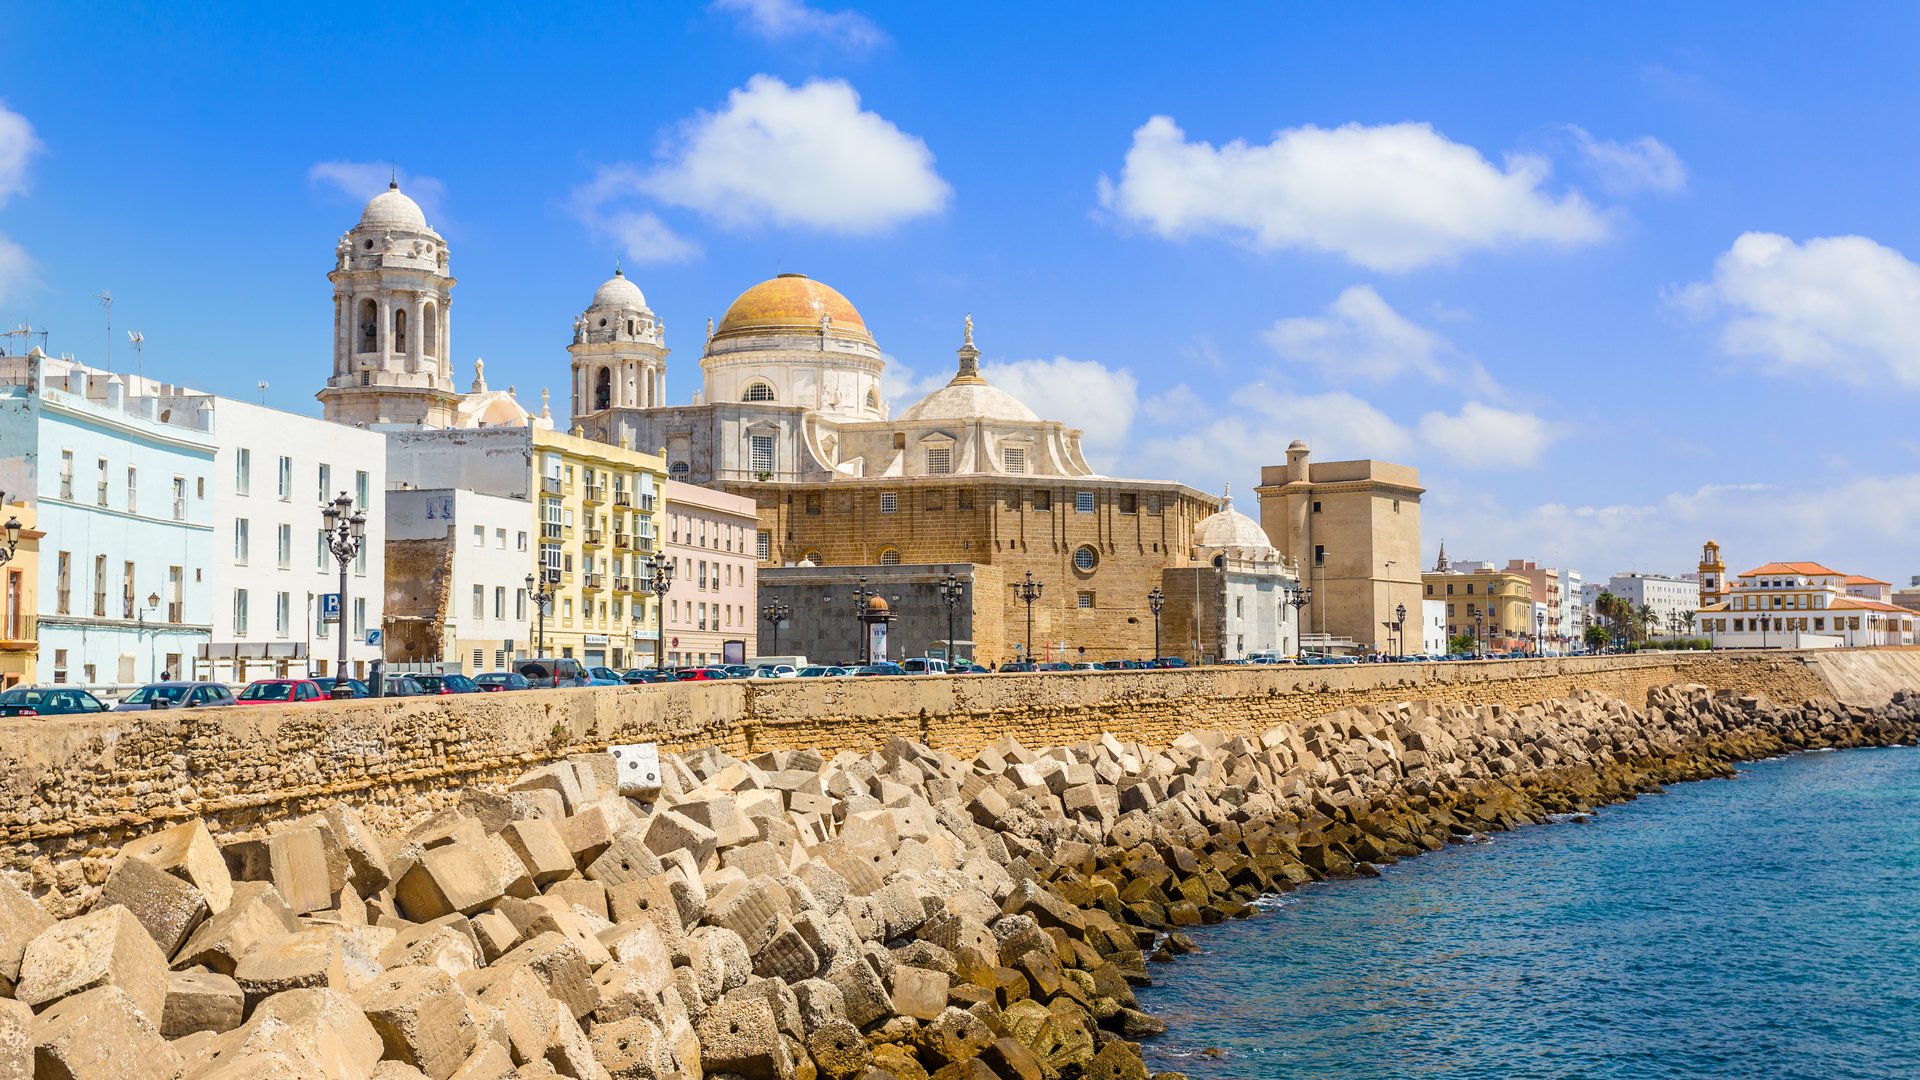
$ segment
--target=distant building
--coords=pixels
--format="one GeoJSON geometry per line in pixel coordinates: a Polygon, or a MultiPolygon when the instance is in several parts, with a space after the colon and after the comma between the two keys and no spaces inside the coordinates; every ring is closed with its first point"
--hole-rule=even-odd
{"type": "Polygon", "coordinates": [[[1420,564],[1420,501],[1423,493],[1416,468],[1374,460],[1311,463],[1307,445],[1297,440],[1288,447],[1286,465],[1263,467],[1258,489],[1261,523],[1280,555],[1298,567],[1303,585],[1312,589],[1311,601],[1302,611],[1301,640],[1306,647],[1350,651],[1391,651],[1391,625],[1400,606],[1416,612],[1422,597],[1420,564]]]}
{"type": "Polygon", "coordinates": [[[1772,562],[1738,575],[1720,602],[1701,610],[1698,623],[1715,648],[1804,648],[1914,645],[1916,613],[1906,608],[1854,592],[1858,589],[1875,595],[1886,583],[1846,574],[1814,562],[1772,562]]]}
{"type": "Polygon", "coordinates": [[[1560,628],[1561,642],[1566,649],[1582,647],[1586,628],[1589,624],[1589,613],[1584,600],[1584,578],[1580,571],[1570,568],[1562,568],[1560,572],[1562,601],[1560,628]]]}
{"type": "Polygon", "coordinates": [[[1651,633],[1656,637],[1687,633],[1698,610],[1698,601],[1703,587],[1701,583],[1680,578],[1634,572],[1614,574],[1606,584],[1606,590],[1638,609],[1644,605],[1653,611],[1651,633]]]}
{"type": "MultiPolygon", "coordinates": [[[[675,567],[665,613],[665,664],[672,667],[724,662],[727,642],[739,642],[744,656],[757,655],[756,569],[754,539],[758,521],[756,504],[752,498],[669,480],[666,485],[665,550],[675,567]]],[[[634,659],[638,666],[653,667],[653,656],[644,652],[634,659]]],[[[794,618],[815,618],[813,611],[797,609],[794,618]]]]}
{"type": "Polygon", "coordinates": [[[1202,661],[1244,658],[1254,653],[1296,654],[1301,648],[1295,609],[1288,604],[1288,593],[1301,584],[1298,566],[1280,554],[1258,523],[1234,508],[1230,492],[1223,497],[1220,511],[1202,520],[1194,529],[1191,564],[1163,571],[1162,646],[1202,661]]]}
{"type": "MultiPolygon", "coordinates": [[[[0,526],[18,522],[20,530],[11,553],[4,550],[6,536],[0,533],[0,555],[7,555],[7,561],[0,564],[0,690],[35,679],[38,653],[37,630],[37,606],[40,541],[45,535],[36,528],[36,505],[29,492],[0,491],[0,526]]],[[[0,396],[0,417],[5,416],[6,404],[4,396],[0,396]]]]}
{"type": "Polygon", "coordinates": [[[1916,575],[1910,578],[1910,582],[1908,587],[1892,591],[1889,598],[1890,602],[1898,606],[1911,610],[1920,611],[1920,575],[1916,575]]]}
{"type": "Polygon", "coordinates": [[[513,659],[537,651],[538,622],[531,607],[526,582],[534,567],[532,536],[535,528],[526,500],[463,488],[388,490],[385,500],[385,556],[394,572],[386,575],[385,630],[388,655],[403,661],[452,665],[469,674],[505,669],[513,659]]]}
{"type": "Polygon", "coordinates": [[[1444,603],[1448,638],[1464,634],[1478,638],[1480,652],[1532,652],[1536,630],[1532,585],[1526,576],[1482,562],[1453,562],[1447,559],[1443,544],[1435,567],[1421,578],[1425,598],[1444,603]]]}
{"type": "Polygon", "coordinates": [[[1424,653],[1430,655],[1445,655],[1448,651],[1448,641],[1446,611],[1447,605],[1444,600],[1423,598],[1421,602],[1421,646],[1424,653]]]}
{"type": "Polygon", "coordinates": [[[1511,559],[1505,569],[1527,578],[1538,610],[1535,618],[1533,631],[1539,650],[1544,653],[1563,652],[1568,643],[1563,631],[1564,609],[1566,605],[1566,595],[1563,589],[1562,571],[1548,567],[1541,567],[1532,561],[1511,559]]]}

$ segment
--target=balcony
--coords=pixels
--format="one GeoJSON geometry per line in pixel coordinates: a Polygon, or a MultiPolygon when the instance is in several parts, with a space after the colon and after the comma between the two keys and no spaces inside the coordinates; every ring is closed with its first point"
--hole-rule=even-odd
{"type": "Polygon", "coordinates": [[[168,607],[167,622],[173,624],[181,624],[184,620],[184,602],[175,600],[169,603],[168,607]]]}
{"type": "Polygon", "coordinates": [[[605,546],[605,535],[603,531],[597,528],[590,527],[585,530],[584,537],[584,543],[589,546],[605,546]]]}
{"type": "Polygon", "coordinates": [[[633,579],[625,576],[618,576],[614,578],[614,590],[620,592],[631,592],[635,591],[633,587],[633,579]]]}
{"type": "Polygon", "coordinates": [[[177,496],[173,500],[173,520],[178,521],[185,521],[187,516],[187,509],[186,498],[177,496]]]}
{"type": "Polygon", "coordinates": [[[596,484],[586,484],[584,498],[587,503],[600,503],[606,501],[606,488],[596,484]]]}
{"type": "Polygon", "coordinates": [[[103,480],[97,484],[97,505],[101,507],[108,507],[108,482],[103,480]]]}
{"type": "Polygon", "coordinates": [[[71,501],[73,498],[73,477],[69,474],[61,474],[60,479],[59,496],[62,500],[71,501]]]}
{"type": "Polygon", "coordinates": [[[645,495],[641,497],[640,508],[643,512],[651,513],[655,508],[656,497],[652,495],[645,495]]]}
{"type": "Polygon", "coordinates": [[[565,491],[562,478],[553,476],[541,477],[540,485],[542,493],[552,495],[563,495],[565,491]]]}
{"type": "Polygon", "coordinates": [[[619,532],[615,532],[613,536],[613,546],[618,549],[627,549],[630,544],[629,538],[626,534],[619,532]]]}
{"type": "Polygon", "coordinates": [[[625,507],[629,507],[633,506],[632,495],[629,491],[619,490],[614,493],[614,501],[616,506],[625,507]]]}
{"type": "Polygon", "coordinates": [[[606,575],[593,572],[587,572],[583,575],[585,588],[596,590],[605,588],[606,575]]]}

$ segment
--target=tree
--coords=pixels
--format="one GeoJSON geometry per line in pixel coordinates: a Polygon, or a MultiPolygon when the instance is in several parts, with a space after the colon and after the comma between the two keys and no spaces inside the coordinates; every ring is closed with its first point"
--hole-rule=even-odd
{"type": "Polygon", "coordinates": [[[1689,610],[1682,613],[1682,622],[1686,631],[1690,634],[1694,631],[1697,620],[1697,612],[1689,610]]]}
{"type": "Polygon", "coordinates": [[[1637,607],[1631,607],[1630,618],[1632,632],[1631,637],[1636,642],[1643,642],[1653,635],[1657,625],[1657,614],[1651,606],[1643,603],[1637,607]]]}
{"type": "Polygon", "coordinates": [[[1586,646],[1595,649],[1604,648],[1609,640],[1609,635],[1605,628],[1598,625],[1591,625],[1586,628],[1583,635],[1586,646]]]}
{"type": "Polygon", "coordinates": [[[1455,634],[1448,639],[1448,650],[1451,655],[1466,655],[1474,652],[1478,643],[1473,634],[1455,634]]]}

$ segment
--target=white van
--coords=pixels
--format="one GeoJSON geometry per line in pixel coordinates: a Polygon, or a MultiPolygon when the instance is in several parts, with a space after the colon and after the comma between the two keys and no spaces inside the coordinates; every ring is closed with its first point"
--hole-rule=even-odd
{"type": "Polygon", "coordinates": [[[804,655],[771,655],[754,657],[745,662],[747,666],[753,668],[764,666],[788,666],[797,670],[809,666],[809,659],[804,655]]]}
{"type": "Polygon", "coordinates": [[[946,660],[930,657],[913,657],[902,660],[900,664],[905,674],[945,674],[948,670],[946,660]]]}

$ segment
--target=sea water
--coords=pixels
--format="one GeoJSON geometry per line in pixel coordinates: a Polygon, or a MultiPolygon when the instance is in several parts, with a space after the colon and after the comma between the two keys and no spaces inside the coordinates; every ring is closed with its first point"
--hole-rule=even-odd
{"type": "Polygon", "coordinates": [[[1589,822],[1534,826],[1401,862],[1374,878],[1318,884],[1290,893],[1257,917],[1195,931],[1201,953],[1150,968],[1158,985],[1139,992],[1144,1006],[1168,1022],[1170,1031],[1145,1045],[1150,1070],[1179,1070],[1195,1078],[1607,1077],[1920,1077],[1920,748],[1800,754],[1743,766],[1737,779],[1690,783],[1596,812],[1589,822]]]}

